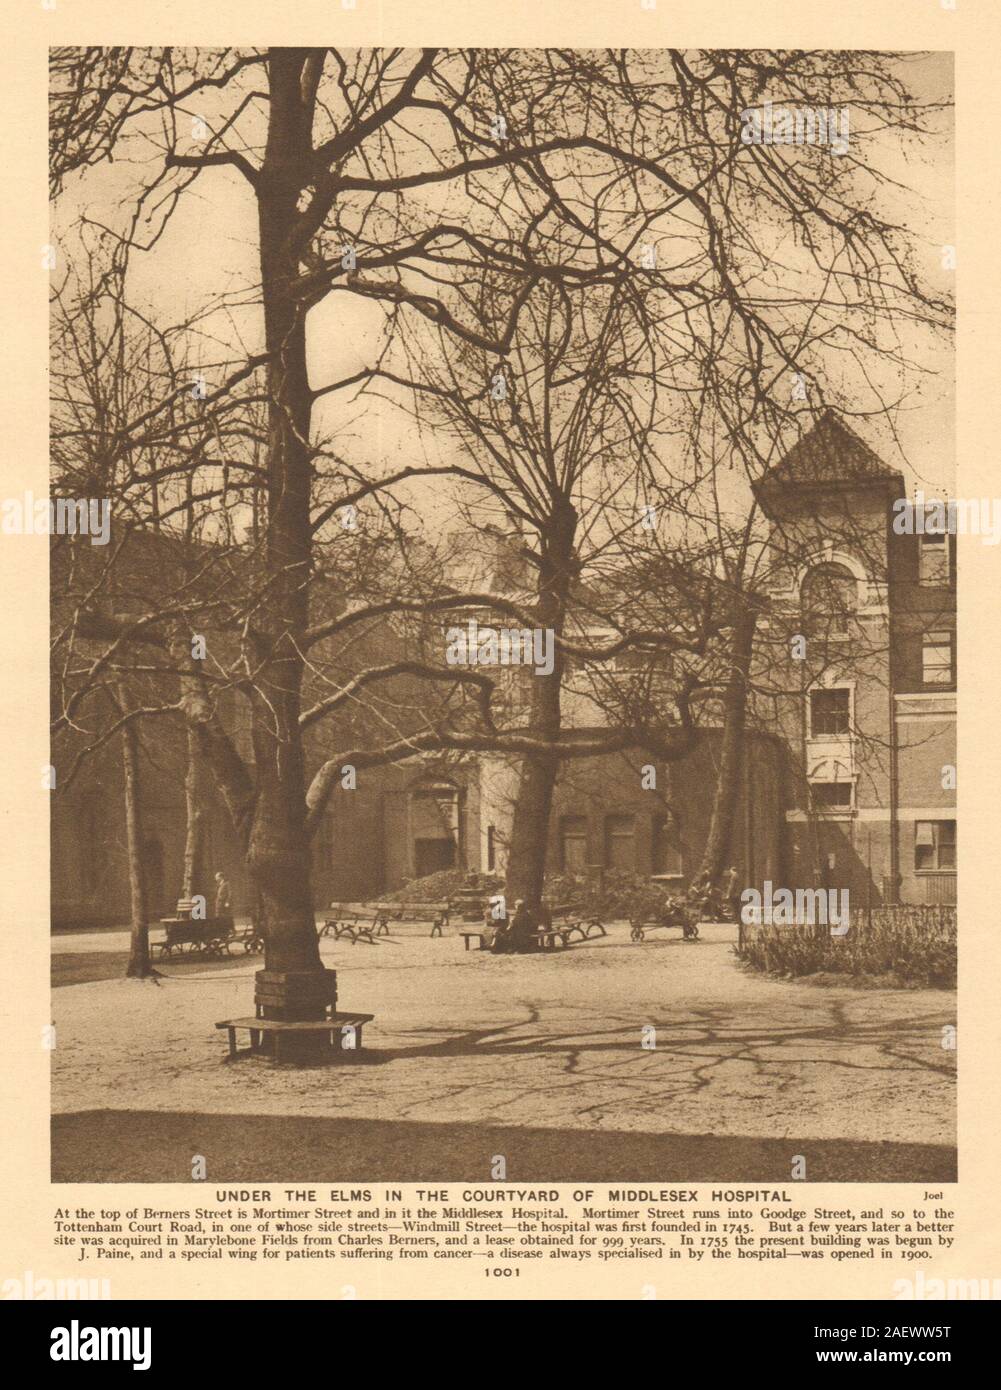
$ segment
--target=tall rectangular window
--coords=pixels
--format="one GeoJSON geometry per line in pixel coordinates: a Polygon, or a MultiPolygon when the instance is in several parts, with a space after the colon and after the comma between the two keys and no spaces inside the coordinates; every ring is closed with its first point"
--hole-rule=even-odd
{"type": "Polygon", "coordinates": [[[560,823],[562,868],[565,872],[582,874],[586,871],[587,861],[587,819],[582,816],[563,816],[560,823]]]}
{"type": "Polygon", "coordinates": [[[810,692],[810,732],[812,737],[841,736],[848,734],[850,727],[850,690],[846,688],[815,690],[810,692]]]}
{"type": "Polygon", "coordinates": [[[611,815],[605,818],[605,867],[635,872],[636,865],[635,842],[635,818],[631,815],[611,815]]]}
{"type": "Polygon", "coordinates": [[[652,873],[663,875],[681,875],[683,871],[682,855],[677,833],[672,819],[664,814],[653,817],[652,834],[652,873]]]}
{"type": "Polygon", "coordinates": [[[953,681],[953,634],[947,630],[926,632],[922,639],[922,680],[925,685],[951,685],[953,681]]]}
{"type": "Polygon", "coordinates": [[[946,586],[949,582],[949,537],[947,531],[923,533],[919,538],[919,584],[931,586],[946,586]]]}
{"type": "Polygon", "coordinates": [[[956,820],[941,820],[939,821],[919,821],[915,823],[915,870],[932,870],[953,871],[956,867],[956,820]]]}

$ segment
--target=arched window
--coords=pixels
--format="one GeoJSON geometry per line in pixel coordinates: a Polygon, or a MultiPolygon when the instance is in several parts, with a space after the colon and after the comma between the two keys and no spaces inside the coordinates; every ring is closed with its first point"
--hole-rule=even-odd
{"type": "Polygon", "coordinates": [[[801,611],[813,631],[821,635],[838,637],[847,635],[850,616],[856,611],[858,586],[856,578],[846,566],[833,562],[825,562],[812,568],[803,580],[801,588],[801,611]]]}

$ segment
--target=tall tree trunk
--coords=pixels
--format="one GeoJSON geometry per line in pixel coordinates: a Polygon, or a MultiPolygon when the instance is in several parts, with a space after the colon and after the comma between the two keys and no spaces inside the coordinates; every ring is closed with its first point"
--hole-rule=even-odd
{"type": "MultiPolygon", "coordinates": [[[[522,763],[511,828],[506,879],[507,904],[523,899],[530,912],[537,913],[543,892],[552,804],[560,761],[554,754],[527,755],[522,763]]],[[[561,500],[555,509],[548,537],[544,537],[537,607],[538,625],[562,637],[570,585],[577,516],[569,502],[561,500]]],[[[558,647],[554,649],[553,673],[533,676],[528,730],[535,737],[555,742],[561,731],[561,695],[565,661],[558,647]]]]}
{"type": "Polygon", "coordinates": [[[186,732],[185,806],[186,810],[186,828],[181,896],[189,900],[198,893],[207,897],[205,851],[207,804],[207,794],[200,747],[196,731],[189,726],[186,732]]]}
{"type": "Polygon", "coordinates": [[[740,791],[742,763],[744,754],[748,688],[757,614],[755,610],[741,604],[730,635],[730,667],[724,698],[724,719],[720,762],[717,775],[709,833],[700,872],[709,874],[709,883],[714,882],[723,871],[730,850],[737,803],[740,791]]]}
{"type": "MultiPolygon", "coordinates": [[[[199,894],[208,899],[205,856],[206,820],[206,780],[203,770],[203,756],[196,728],[186,724],[185,810],[185,842],[182,874],[181,897],[188,900],[199,894]]],[[[186,580],[190,580],[195,570],[194,540],[195,532],[194,473],[193,468],[185,477],[184,540],[184,571],[186,580]]],[[[192,654],[188,634],[181,630],[174,633],[174,641],[183,653],[183,668],[192,666],[192,654]]]]}
{"type": "Polygon", "coordinates": [[[537,911],[543,894],[548,835],[558,764],[555,758],[540,756],[525,757],[522,764],[512,823],[506,880],[506,896],[509,906],[522,898],[532,912],[537,911]]]}
{"type": "Polygon", "coordinates": [[[299,190],[310,183],[311,111],[300,88],[303,51],[274,48],[269,55],[270,113],[268,136],[258,187],[262,289],[268,370],[267,516],[265,559],[267,594],[257,635],[264,655],[252,703],[252,734],[258,780],[247,856],[248,871],[261,908],[267,971],[306,972],[322,970],[312,902],[310,841],[307,833],[303,750],[299,722],[303,668],[302,640],[308,617],[308,588],[311,558],[310,489],[311,484],[310,427],[312,402],[307,372],[304,309],[295,292],[299,257],[292,245],[299,190]]]}
{"type": "Polygon", "coordinates": [[[129,722],[122,728],[122,736],[126,843],[130,890],[131,916],[130,954],[126,972],[127,977],[145,978],[156,974],[150,960],[147,915],[147,889],[144,856],[145,851],[142,818],[142,803],[138,753],[138,739],[134,722],[129,722]]]}

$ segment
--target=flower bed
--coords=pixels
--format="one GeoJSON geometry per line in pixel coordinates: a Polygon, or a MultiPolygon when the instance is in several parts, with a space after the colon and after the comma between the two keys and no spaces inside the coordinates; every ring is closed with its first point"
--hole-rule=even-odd
{"type": "Polygon", "coordinates": [[[913,984],[947,988],[955,985],[957,966],[957,920],[955,906],[903,906],[874,908],[869,916],[864,912],[853,915],[852,925],[844,936],[834,935],[827,926],[742,926],[736,954],[754,970],[789,976],[802,976],[825,973],[858,977],[877,976],[906,985],[913,984]]]}

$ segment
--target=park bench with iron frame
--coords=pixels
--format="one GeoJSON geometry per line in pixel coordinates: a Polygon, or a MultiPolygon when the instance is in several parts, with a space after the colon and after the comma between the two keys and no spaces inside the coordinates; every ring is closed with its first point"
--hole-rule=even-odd
{"type": "Polygon", "coordinates": [[[201,956],[219,958],[230,953],[233,946],[241,945],[246,954],[263,951],[263,941],[255,925],[237,929],[231,916],[218,916],[210,918],[197,918],[192,915],[193,902],[182,898],[178,903],[175,917],[160,919],[165,935],[163,940],[152,942],[150,949],[152,958],[166,960],[175,957],[188,957],[201,956]]]}
{"type": "Polygon", "coordinates": [[[593,915],[582,914],[580,908],[572,903],[558,904],[549,909],[552,921],[547,925],[541,925],[535,929],[535,934],[540,948],[544,950],[555,950],[558,942],[564,948],[577,936],[582,941],[591,939],[593,935],[603,937],[607,936],[607,930],[599,918],[593,915]]]}
{"type": "MultiPolygon", "coordinates": [[[[575,908],[567,904],[551,909],[552,917],[557,920],[548,925],[539,925],[533,933],[538,948],[544,951],[556,950],[557,946],[565,947],[577,936],[583,941],[596,936],[607,937],[607,931],[603,923],[595,916],[580,916],[575,908]]],[[[478,939],[481,951],[489,932],[483,929],[461,930],[459,934],[464,940],[465,948],[468,952],[471,939],[478,939]]]]}
{"type": "Polygon", "coordinates": [[[317,935],[321,937],[332,935],[336,940],[344,937],[355,943],[360,939],[374,945],[376,936],[389,935],[389,921],[431,922],[431,936],[441,936],[450,919],[450,903],[444,902],[433,903],[332,904],[336,916],[327,919],[317,935]],[[371,913],[371,919],[365,922],[361,919],[371,913]]]}
{"type": "Polygon", "coordinates": [[[697,940],[699,936],[698,922],[701,916],[701,904],[670,903],[661,913],[630,919],[630,941],[642,942],[648,933],[654,930],[681,927],[683,940],[697,940]]]}
{"type": "Polygon", "coordinates": [[[414,902],[398,904],[381,904],[379,910],[385,913],[389,921],[424,923],[431,923],[430,937],[442,937],[444,928],[449,927],[452,907],[450,902],[443,900],[436,902],[414,902]]]}
{"type": "Polygon", "coordinates": [[[335,904],[330,904],[336,915],[326,919],[323,926],[318,930],[318,937],[332,936],[336,939],[346,938],[353,943],[362,940],[375,945],[375,936],[388,934],[388,915],[381,905],[373,907],[367,904],[335,904]]]}
{"type": "Polygon", "coordinates": [[[608,934],[604,925],[597,917],[572,917],[571,919],[536,928],[535,935],[542,950],[555,950],[557,941],[565,948],[577,935],[581,941],[591,940],[592,935],[604,937],[608,934]]]}

